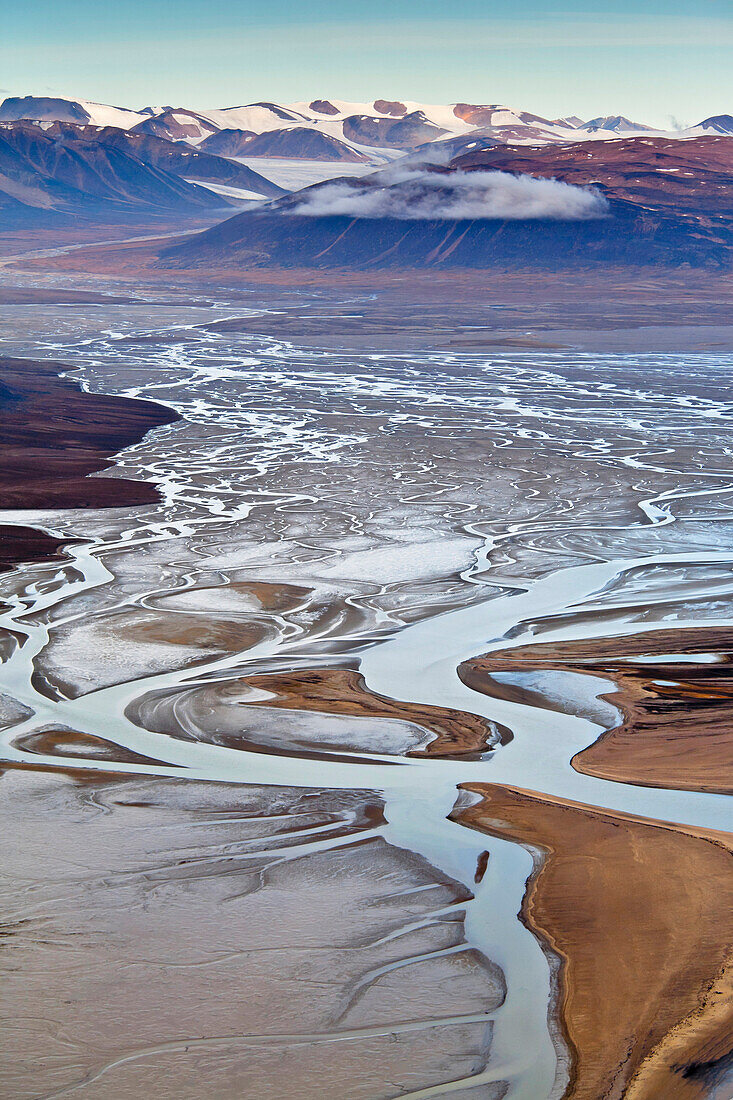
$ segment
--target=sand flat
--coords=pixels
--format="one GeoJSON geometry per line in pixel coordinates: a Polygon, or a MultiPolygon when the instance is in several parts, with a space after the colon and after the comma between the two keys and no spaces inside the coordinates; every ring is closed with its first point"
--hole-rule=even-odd
{"type": "Polygon", "coordinates": [[[543,855],[523,902],[523,919],[562,960],[559,977],[559,1013],[573,1055],[571,1084],[566,1095],[574,1100],[662,1100],[696,1100],[709,1095],[733,1051],[733,1003],[729,997],[733,949],[733,839],[725,834],[692,832],[552,798],[533,792],[490,784],[466,784],[481,801],[456,815],[464,825],[537,847],[543,855]]]}
{"type": "MultiPolygon", "coordinates": [[[[616,686],[600,696],[619,709],[619,721],[571,760],[577,770],[606,779],[659,787],[733,794],[733,630],[710,622],[695,628],[651,630],[636,635],[541,643],[500,650],[466,663],[462,674],[474,689],[491,693],[493,689],[484,674],[494,672],[559,671],[607,678],[616,686]]],[[[532,705],[548,705],[540,693],[533,693],[532,705]]]]}

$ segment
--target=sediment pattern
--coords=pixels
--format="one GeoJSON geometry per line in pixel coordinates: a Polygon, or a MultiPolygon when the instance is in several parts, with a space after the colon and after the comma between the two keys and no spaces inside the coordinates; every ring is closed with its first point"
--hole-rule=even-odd
{"type": "Polygon", "coordinates": [[[534,877],[523,903],[523,919],[561,959],[561,1016],[574,1057],[569,1094],[580,1100],[632,1095],[637,1100],[684,1100],[707,1095],[733,1053],[733,1005],[730,999],[733,966],[733,839],[729,834],[694,832],[602,811],[508,787],[478,784],[469,786],[483,801],[458,815],[459,821],[534,846],[544,852],[542,865],[534,877]]]}
{"type": "Polygon", "coordinates": [[[118,454],[114,477],[79,482],[144,485],[136,508],[102,510],[92,496],[33,516],[68,541],[63,560],[24,567],[2,578],[0,712],[6,828],[17,837],[4,885],[10,952],[4,975],[7,1057],[0,1074],[11,1096],[198,1096],[358,1098],[451,1096],[517,1100],[724,1099],[731,1046],[725,996],[730,936],[729,736],[731,417],[726,356],[545,351],[449,352],[409,350],[409,307],[399,352],[304,347],[250,331],[256,308],[194,306],[100,305],[96,331],[50,337],[48,312],[36,318],[39,349],[76,369],[90,390],[165,403],[179,414],[118,454]]]}
{"type": "Polygon", "coordinates": [[[602,695],[620,710],[620,722],[572,758],[574,768],[609,780],[661,787],[733,793],[733,629],[702,624],[694,629],[654,630],[626,637],[606,637],[521,646],[467,662],[461,671],[462,679],[475,690],[496,691],[532,705],[557,708],[557,702],[543,696],[540,682],[533,688],[525,686],[527,675],[555,671],[607,677],[614,687],[602,695]],[[490,681],[492,671],[519,674],[519,683],[490,681]]]}

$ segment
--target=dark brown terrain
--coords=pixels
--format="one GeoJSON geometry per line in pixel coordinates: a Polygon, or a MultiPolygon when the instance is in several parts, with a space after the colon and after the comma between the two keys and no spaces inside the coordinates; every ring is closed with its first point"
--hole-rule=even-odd
{"type": "Polygon", "coordinates": [[[424,196],[451,196],[455,173],[501,172],[556,179],[572,185],[594,188],[607,202],[606,215],[582,220],[537,217],[489,217],[419,218],[302,212],[304,202],[313,203],[333,182],[321,184],[236,217],[163,251],[162,265],[176,268],[212,266],[341,269],[530,269],[552,271],[614,265],[729,269],[733,252],[733,147],[727,138],[705,137],[681,141],[641,137],[622,140],[533,147],[499,146],[461,154],[446,166],[427,167],[419,184],[402,182],[388,169],[365,177],[338,181],[342,195],[376,196],[388,189],[393,200],[403,193],[407,207],[424,196]]]}
{"type": "Polygon", "coordinates": [[[539,693],[495,683],[491,672],[552,670],[607,677],[616,687],[604,696],[621,710],[620,722],[571,761],[577,770],[609,780],[668,788],[733,793],[733,632],[728,628],[709,625],[692,629],[656,630],[625,637],[529,645],[493,652],[462,665],[459,675],[470,688],[490,695],[501,693],[536,706],[553,707],[539,693]]]}
{"type": "Polygon", "coordinates": [[[688,211],[699,218],[722,219],[733,217],[733,143],[724,137],[712,136],[683,140],[643,137],[626,138],[615,141],[592,141],[550,146],[497,146],[465,153],[451,161],[451,168],[464,171],[493,170],[557,179],[579,186],[595,186],[610,199],[632,203],[640,210],[666,211],[672,214],[688,211]]]}
{"type": "Polygon", "coordinates": [[[0,524],[0,572],[13,568],[20,562],[32,563],[46,561],[57,556],[62,548],[68,544],[68,540],[59,539],[43,531],[25,526],[5,524],[0,524]]]}
{"type": "MultiPolygon", "coordinates": [[[[153,485],[121,478],[88,477],[109,468],[111,455],[139,440],[150,429],[176,421],[177,413],[148,401],[84,393],[72,379],[58,377],[65,367],[59,363],[0,358],[0,411],[4,434],[0,443],[0,509],[42,509],[131,506],[152,503],[159,498],[153,485]]],[[[7,526],[0,529],[0,563],[42,559],[55,553],[61,543],[32,529],[7,526]]]]}

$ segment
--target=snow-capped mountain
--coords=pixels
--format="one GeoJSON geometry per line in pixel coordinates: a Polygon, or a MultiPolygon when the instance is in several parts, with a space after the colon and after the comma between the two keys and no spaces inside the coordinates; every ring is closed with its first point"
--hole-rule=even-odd
{"type": "Polygon", "coordinates": [[[220,127],[202,115],[196,112],[166,107],[148,115],[131,128],[133,132],[141,133],[173,141],[183,141],[194,145],[219,132],[220,127]]]}
{"type": "Polygon", "coordinates": [[[720,114],[706,119],[697,125],[689,128],[683,132],[684,136],[698,136],[711,135],[733,136],[733,115],[727,114],[720,114]]]}
{"type": "Polygon", "coordinates": [[[733,116],[723,114],[711,117],[686,130],[662,131],[620,115],[608,115],[585,121],[576,115],[553,119],[498,104],[438,104],[380,99],[368,102],[322,99],[285,104],[263,101],[230,107],[195,110],[182,106],[148,106],[138,111],[74,98],[26,96],[7,98],[0,106],[0,121],[34,120],[42,125],[59,121],[76,125],[110,126],[197,147],[205,142],[212,153],[218,145],[223,156],[329,160],[378,165],[405,154],[439,145],[449,155],[467,147],[470,139],[485,144],[539,145],[594,140],[613,140],[642,135],[682,138],[708,134],[733,135],[733,116]],[[306,139],[303,130],[317,136],[306,139]]]}
{"type": "Polygon", "coordinates": [[[29,95],[24,97],[9,97],[0,104],[0,121],[10,121],[27,120],[52,122],[56,121],[84,125],[112,126],[128,129],[147,118],[145,113],[109,105],[100,104],[81,99],[75,100],[58,97],[41,97],[29,95]]]}
{"type": "Polygon", "coordinates": [[[625,135],[643,132],[658,132],[652,127],[643,123],[634,122],[623,116],[605,116],[592,119],[583,124],[579,127],[590,133],[601,131],[611,132],[618,135],[625,135]]]}

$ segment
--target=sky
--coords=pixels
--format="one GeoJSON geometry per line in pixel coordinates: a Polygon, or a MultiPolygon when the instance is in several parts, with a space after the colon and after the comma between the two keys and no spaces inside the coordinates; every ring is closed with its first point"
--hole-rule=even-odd
{"type": "Polygon", "coordinates": [[[623,114],[654,126],[687,126],[713,114],[733,112],[733,0],[567,0],[558,4],[545,0],[357,0],[80,0],[19,0],[4,4],[0,24],[0,97],[29,94],[77,97],[138,108],[150,104],[210,108],[266,100],[284,103],[328,97],[364,101],[380,98],[441,102],[503,103],[547,116],[623,114]]]}

